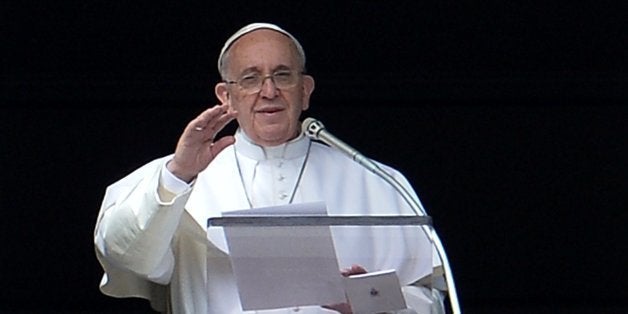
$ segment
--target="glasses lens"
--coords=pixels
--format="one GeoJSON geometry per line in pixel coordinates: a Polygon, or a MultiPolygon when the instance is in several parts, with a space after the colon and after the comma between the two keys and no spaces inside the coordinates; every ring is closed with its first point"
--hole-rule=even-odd
{"type": "Polygon", "coordinates": [[[261,86],[261,82],[262,80],[260,75],[247,75],[240,79],[239,84],[243,89],[247,91],[250,90],[254,90],[258,88],[258,86],[261,86]]]}
{"type": "Polygon", "coordinates": [[[273,80],[276,86],[280,89],[290,88],[296,84],[296,75],[294,72],[290,71],[280,71],[282,72],[277,72],[273,74],[273,80]]]}
{"type": "Polygon", "coordinates": [[[298,80],[298,73],[294,71],[277,71],[271,75],[265,76],[258,74],[253,74],[247,75],[243,77],[237,82],[240,87],[248,94],[252,94],[256,93],[260,91],[264,82],[269,77],[273,82],[276,88],[281,89],[287,89],[295,86],[298,80]]]}

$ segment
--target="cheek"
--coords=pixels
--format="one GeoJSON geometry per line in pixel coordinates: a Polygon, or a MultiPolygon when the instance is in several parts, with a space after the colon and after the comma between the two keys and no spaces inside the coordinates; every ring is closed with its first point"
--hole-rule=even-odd
{"type": "Polygon", "coordinates": [[[252,107],[252,103],[254,100],[249,99],[246,97],[239,97],[232,94],[232,96],[230,99],[230,104],[231,108],[237,111],[238,111],[238,116],[242,115],[243,114],[248,114],[248,113],[252,107]]]}

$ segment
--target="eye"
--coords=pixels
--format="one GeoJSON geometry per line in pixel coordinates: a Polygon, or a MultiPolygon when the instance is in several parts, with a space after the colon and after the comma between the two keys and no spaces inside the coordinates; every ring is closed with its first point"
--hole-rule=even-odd
{"type": "Polygon", "coordinates": [[[250,74],[243,76],[240,80],[240,84],[244,87],[248,86],[252,86],[256,85],[259,80],[259,75],[255,74],[250,74]]]}
{"type": "Polygon", "coordinates": [[[273,74],[276,77],[287,77],[291,75],[291,72],[289,71],[278,71],[273,74]]]}
{"type": "Polygon", "coordinates": [[[274,79],[278,81],[287,82],[288,82],[291,80],[292,76],[292,72],[290,71],[278,71],[273,74],[274,79]]]}

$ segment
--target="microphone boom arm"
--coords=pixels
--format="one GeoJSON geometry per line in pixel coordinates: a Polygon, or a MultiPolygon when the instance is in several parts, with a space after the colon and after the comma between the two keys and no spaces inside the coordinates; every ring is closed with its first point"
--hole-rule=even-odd
{"type": "MultiPolygon", "coordinates": [[[[403,198],[417,216],[427,216],[427,213],[419,201],[397,180],[387,172],[382,169],[373,161],[330,133],[325,131],[325,128],[321,122],[312,118],[308,118],[303,121],[302,128],[303,132],[309,137],[313,139],[319,140],[333,147],[346,154],[352,159],[369,170],[392,186],[403,198]]],[[[421,226],[427,236],[434,244],[443,264],[447,288],[453,313],[457,314],[461,313],[454,281],[447,256],[440,240],[434,229],[425,225],[421,226]]]]}

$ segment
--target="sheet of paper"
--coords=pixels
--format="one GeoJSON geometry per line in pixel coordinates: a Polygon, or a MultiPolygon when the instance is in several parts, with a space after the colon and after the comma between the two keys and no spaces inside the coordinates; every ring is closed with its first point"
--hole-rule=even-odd
{"type": "MultiPolygon", "coordinates": [[[[246,227],[224,227],[225,233],[243,310],[258,310],[311,305],[323,305],[345,302],[344,287],[344,278],[341,276],[330,231],[328,226],[261,227],[262,226],[246,227]]],[[[277,215],[281,216],[312,215],[327,215],[324,203],[311,203],[227,212],[222,215],[226,216],[277,215]]]]}
{"type": "Polygon", "coordinates": [[[352,307],[353,313],[358,314],[366,314],[379,313],[399,310],[407,308],[401,289],[399,280],[395,270],[386,270],[382,271],[350,276],[346,279],[346,291],[347,297],[352,307]]]}
{"type": "Polygon", "coordinates": [[[224,217],[235,216],[327,216],[327,212],[325,203],[321,201],[317,202],[309,202],[276,206],[262,207],[222,212],[224,217]]]}

